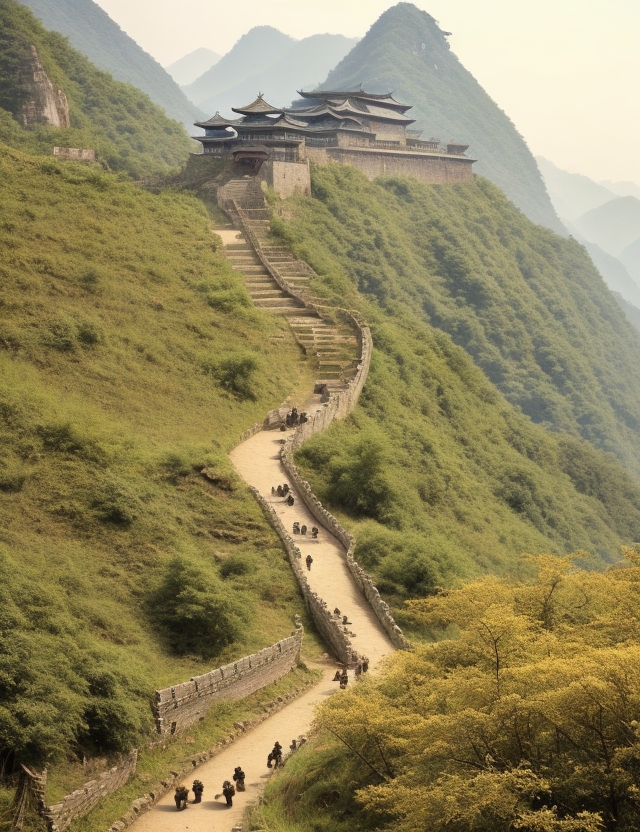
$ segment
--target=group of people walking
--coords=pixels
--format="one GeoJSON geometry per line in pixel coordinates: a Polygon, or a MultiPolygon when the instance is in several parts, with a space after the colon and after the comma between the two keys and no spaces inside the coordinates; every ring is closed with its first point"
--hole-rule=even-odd
{"type": "Polygon", "coordinates": [[[291,492],[289,485],[285,483],[284,485],[279,485],[276,487],[272,486],[271,491],[272,497],[278,497],[285,498],[286,505],[293,506],[295,502],[295,498],[291,492]]]}
{"type": "Polygon", "coordinates": [[[290,412],[286,415],[285,420],[285,427],[294,427],[300,424],[305,424],[308,420],[307,413],[303,412],[299,413],[297,407],[294,406],[290,412]]]}
{"type": "MultiPolygon", "coordinates": [[[[304,524],[301,525],[299,521],[294,521],[292,529],[294,534],[306,536],[308,529],[308,527],[304,524]]],[[[317,540],[319,532],[318,527],[313,526],[311,530],[310,535],[312,539],[317,540]]]]}
{"type": "MultiPolygon", "coordinates": [[[[232,806],[235,793],[246,790],[245,783],[245,774],[241,767],[237,766],[232,777],[234,783],[228,780],[224,780],[221,794],[215,794],[215,800],[224,795],[227,806],[232,806]]],[[[182,784],[175,788],[174,800],[178,811],[185,809],[188,804],[189,788],[182,784]]],[[[201,781],[196,779],[193,783],[192,789],[194,795],[193,804],[201,803],[204,789],[204,785],[201,781]]]]}

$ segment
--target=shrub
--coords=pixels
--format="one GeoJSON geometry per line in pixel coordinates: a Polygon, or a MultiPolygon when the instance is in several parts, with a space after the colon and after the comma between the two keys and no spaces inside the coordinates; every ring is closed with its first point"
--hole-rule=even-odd
{"type": "Polygon", "coordinates": [[[257,356],[250,353],[238,353],[222,359],[210,369],[212,374],[222,387],[241,401],[257,399],[253,388],[254,376],[260,366],[257,356]]]}
{"type": "Polygon", "coordinates": [[[219,653],[221,649],[238,639],[246,617],[240,605],[233,600],[202,570],[180,557],[175,557],[170,563],[160,585],[150,598],[152,616],[165,632],[171,648],[179,655],[189,654],[198,655],[207,660],[219,653]]]}

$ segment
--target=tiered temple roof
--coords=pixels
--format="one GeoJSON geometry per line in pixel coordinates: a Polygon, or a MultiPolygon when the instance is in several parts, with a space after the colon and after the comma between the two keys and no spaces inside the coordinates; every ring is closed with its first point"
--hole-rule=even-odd
{"type": "MultiPolygon", "coordinates": [[[[273,156],[285,154],[288,159],[297,158],[299,146],[356,147],[366,150],[395,150],[429,153],[439,152],[439,145],[432,141],[420,141],[417,131],[406,129],[416,121],[405,114],[412,106],[396,101],[392,93],[372,94],[359,90],[299,92],[303,100],[291,108],[277,108],[269,104],[260,93],[254,101],[244,107],[232,108],[241,118],[225,119],[218,112],[210,119],[195,124],[205,130],[205,135],[194,137],[202,143],[205,152],[219,155],[236,154],[242,146],[260,144],[273,156]]],[[[467,146],[452,142],[444,153],[462,155],[467,146]]]]}

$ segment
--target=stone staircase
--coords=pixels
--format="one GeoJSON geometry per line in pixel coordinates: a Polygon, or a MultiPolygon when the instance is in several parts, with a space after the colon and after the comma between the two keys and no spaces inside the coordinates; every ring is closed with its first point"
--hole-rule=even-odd
{"type": "MultiPolygon", "coordinates": [[[[317,364],[316,390],[322,387],[329,393],[343,390],[356,373],[360,353],[358,338],[352,322],[341,318],[338,310],[321,308],[314,300],[309,287],[309,280],[316,275],[308,264],[295,258],[291,252],[270,235],[270,216],[259,184],[250,178],[231,179],[221,190],[219,201],[237,232],[225,245],[225,251],[234,268],[243,274],[246,287],[255,305],[260,308],[286,316],[296,338],[307,354],[315,357],[317,364]]],[[[320,392],[313,397],[320,400],[320,392]]]]}

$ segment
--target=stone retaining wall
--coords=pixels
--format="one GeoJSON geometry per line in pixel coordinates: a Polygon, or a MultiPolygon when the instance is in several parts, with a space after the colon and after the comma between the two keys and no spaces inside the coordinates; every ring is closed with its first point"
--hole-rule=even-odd
{"type": "Polygon", "coordinates": [[[60,802],[48,806],[43,799],[46,788],[46,769],[41,776],[28,773],[32,781],[31,789],[36,798],[39,813],[45,820],[49,832],[62,832],[68,828],[74,820],[85,815],[90,811],[105,797],[113,793],[127,782],[136,769],[138,751],[134,750],[117,765],[102,774],[96,779],[87,782],[79,789],[64,797],[60,802]]]}
{"type": "Polygon", "coordinates": [[[267,519],[281,538],[290,563],[312,618],[321,636],[341,663],[345,665],[352,665],[357,662],[358,656],[342,626],[340,619],[336,619],[328,608],[326,603],[316,593],[311,590],[302,566],[302,556],[300,550],[286,530],[282,522],[275,511],[257,489],[250,487],[251,491],[262,508],[267,519]]]}
{"type": "Polygon", "coordinates": [[[154,709],[157,729],[159,733],[164,735],[178,733],[204,717],[211,704],[216,701],[241,699],[279,679],[297,665],[304,631],[300,626],[294,635],[256,653],[192,679],[187,682],[157,691],[154,709]]]}

